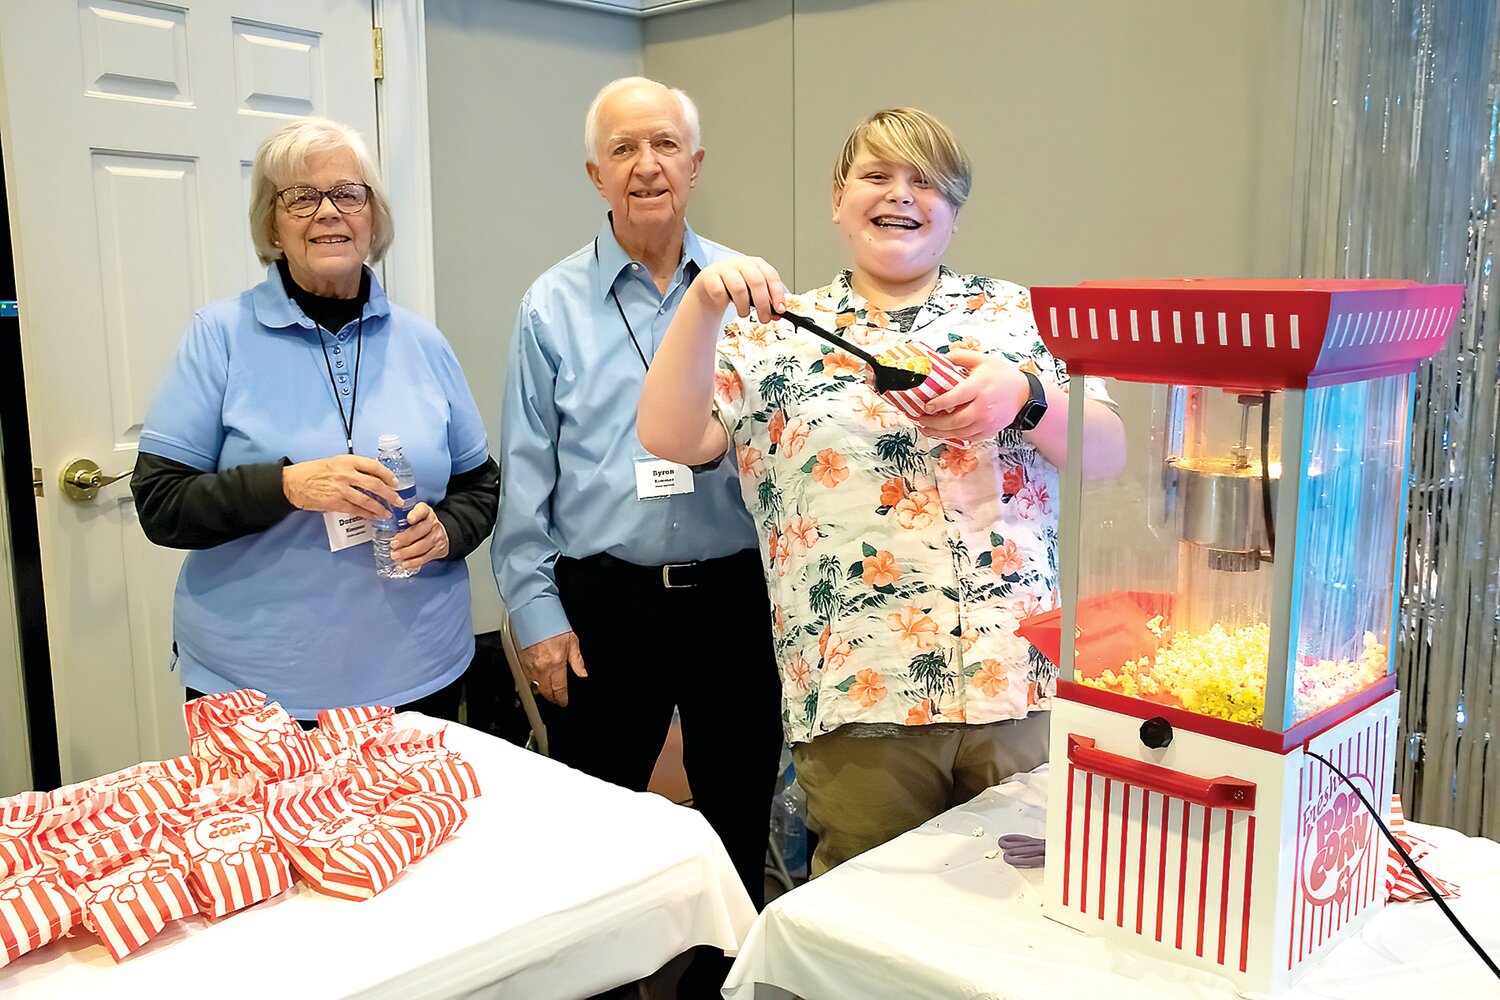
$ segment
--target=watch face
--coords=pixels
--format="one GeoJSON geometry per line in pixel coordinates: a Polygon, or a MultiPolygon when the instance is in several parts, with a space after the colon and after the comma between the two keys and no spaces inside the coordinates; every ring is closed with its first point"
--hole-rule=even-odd
{"type": "Polygon", "coordinates": [[[1045,400],[1029,400],[1021,409],[1018,414],[1015,426],[1017,430],[1024,431],[1032,430],[1040,423],[1048,408],[1045,400]]]}
{"type": "Polygon", "coordinates": [[[1042,383],[1035,375],[1025,372],[1029,386],[1029,398],[1021,407],[1010,429],[1022,432],[1030,431],[1038,425],[1047,411],[1048,407],[1042,383]]]}

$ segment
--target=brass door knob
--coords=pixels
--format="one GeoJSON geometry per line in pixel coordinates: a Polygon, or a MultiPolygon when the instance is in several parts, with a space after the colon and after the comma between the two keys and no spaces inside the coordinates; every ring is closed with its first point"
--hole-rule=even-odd
{"type": "Polygon", "coordinates": [[[101,488],[130,477],[131,470],[115,476],[104,476],[99,465],[90,459],[83,458],[73,461],[61,471],[60,482],[64,496],[77,502],[88,502],[94,499],[101,488]]]}

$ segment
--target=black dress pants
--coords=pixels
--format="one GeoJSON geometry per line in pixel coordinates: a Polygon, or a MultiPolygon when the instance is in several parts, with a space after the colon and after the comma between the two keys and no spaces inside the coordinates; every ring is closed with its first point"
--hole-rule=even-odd
{"type": "Polygon", "coordinates": [[[552,757],[590,775],[643,792],[669,731],[674,705],[680,715],[685,769],[696,807],[720,837],[753,903],[764,905],[764,867],[770,808],[782,740],[779,674],[774,660],[769,603],[757,550],[749,549],[727,557],[665,568],[639,566],[604,555],[557,561],[556,579],[561,601],[579,643],[588,678],[568,674],[568,705],[561,708],[538,698],[552,757]]]}

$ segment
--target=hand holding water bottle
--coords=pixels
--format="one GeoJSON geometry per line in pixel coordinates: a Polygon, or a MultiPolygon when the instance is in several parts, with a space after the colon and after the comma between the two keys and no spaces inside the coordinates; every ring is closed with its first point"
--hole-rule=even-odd
{"type": "Polygon", "coordinates": [[[409,526],[390,541],[390,555],[404,568],[414,573],[427,563],[445,558],[449,553],[449,539],[445,528],[433,509],[425,502],[419,502],[408,514],[406,519],[409,526]]]}

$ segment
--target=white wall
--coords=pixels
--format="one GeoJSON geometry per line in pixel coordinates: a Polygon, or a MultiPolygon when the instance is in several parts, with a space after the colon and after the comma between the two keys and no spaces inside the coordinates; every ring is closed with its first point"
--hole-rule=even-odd
{"type": "MultiPolygon", "coordinates": [[[[595,235],[606,207],[585,176],[582,131],[586,109],[597,89],[609,80],[642,71],[641,21],[537,0],[426,0],[426,18],[437,321],[457,353],[481,410],[493,449],[498,447],[500,403],[506,354],[520,297],[536,276],[595,235]]],[[[477,632],[498,629],[500,606],[485,544],[469,558],[477,632]]]]}

